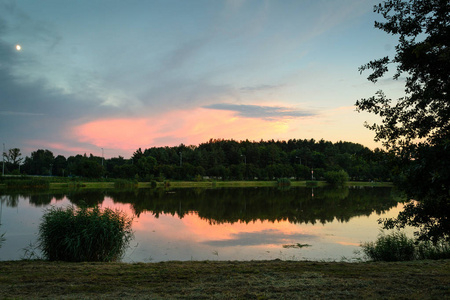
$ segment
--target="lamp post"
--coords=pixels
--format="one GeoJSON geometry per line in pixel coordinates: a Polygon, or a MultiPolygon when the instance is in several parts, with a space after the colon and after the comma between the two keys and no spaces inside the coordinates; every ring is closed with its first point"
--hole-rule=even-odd
{"type": "Polygon", "coordinates": [[[246,166],[246,155],[241,154],[241,157],[244,157],[244,162],[246,166]]]}
{"type": "Polygon", "coordinates": [[[3,142],[3,150],[2,155],[3,163],[2,172],[2,176],[4,176],[5,166],[5,152],[6,154],[5,149],[5,145],[3,142]]]}
{"type": "Polygon", "coordinates": [[[180,168],[182,165],[182,152],[179,152],[180,158],[180,168]]]}
{"type": "Polygon", "coordinates": [[[102,152],[102,168],[104,164],[104,150],[105,149],[101,148],[102,152]]]}

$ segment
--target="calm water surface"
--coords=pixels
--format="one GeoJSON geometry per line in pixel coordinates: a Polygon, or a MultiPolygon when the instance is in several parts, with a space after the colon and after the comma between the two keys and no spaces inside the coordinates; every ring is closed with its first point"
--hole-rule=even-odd
{"type": "Polygon", "coordinates": [[[272,259],[295,260],[352,260],[359,257],[354,252],[362,241],[373,241],[381,231],[377,222],[379,218],[395,216],[403,207],[393,195],[391,188],[332,188],[292,188],[285,190],[270,188],[177,189],[167,190],[142,189],[131,191],[108,190],[104,191],[74,191],[66,193],[10,194],[0,195],[0,234],[4,233],[5,240],[0,247],[0,260],[17,260],[24,256],[24,249],[36,242],[40,219],[45,209],[51,206],[66,206],[84,203],[119,209],[134,217],[133,226],[135,237],[123,259],[126,262],[154,262],[174,260],[268,260],[272,259]],[[310,245],[302,248],[289,248],[297,243],[310,245]]]}

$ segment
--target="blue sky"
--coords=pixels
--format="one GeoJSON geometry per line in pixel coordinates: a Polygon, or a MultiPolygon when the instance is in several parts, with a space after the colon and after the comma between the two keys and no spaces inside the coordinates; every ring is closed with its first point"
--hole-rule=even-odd
{"type": "Polygon", "coordinates": [[[370,73],[359,74],[358,67],[371,60],[394,54],[396,39],[374,28],[373,23],[379,16],[372,11],[378,1],[362,0],[310,1],[297,0],[259,1],[180,0],[175,1],[0,1],[0,141],[8,148],[20,148],[25,156],[38,149],[49,149],[55,154],[70,155],[85,153],[100,155],[102,147],[107,157],[122,155],[127,158],[138,148],[198,144],[213,138],[242,140],[279,139],[323,139],[335,142],[340,140],[360,143],[371,148],[382,146],[373,142],[374,134],[362,126],[365,121],[378,121],[374,116],[355,112],[354,103],[361,98],[371,96],[381,88],[393,99],[402,95],[402,81],[382,80],[375,85],[365,79],[370,73]]]}

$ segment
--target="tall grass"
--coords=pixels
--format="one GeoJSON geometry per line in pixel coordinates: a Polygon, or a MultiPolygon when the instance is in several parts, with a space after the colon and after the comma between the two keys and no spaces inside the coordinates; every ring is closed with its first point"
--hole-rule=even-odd
{"type": "Polygon", "coordinates": [[[106,208],[102,210],[98,207],[90,208],[77,208],[71,206],[66,208],[59,208],[53,207],[47,210],[42,217],[42,221],[39,227],[39,247],[42,251],[45,258],[52,261],[69,261],[73,262],[86,261],[99,261],[103,262],[120,260],[133,237],[133,233],[131,228],[132,222],[132,218],[126,216],[123,212],[106,208]]]}
{"type": "Polygon", "coordinates": [[[449,259],[450,257],[450,243],[442,242],[440,242],[436,244],[434,244],[430,242],[421,242],[416,246],[416,251],[418,259],[449,259]]]}
{"type": "Polygon", "coordinates": [[[414,260],[415,250],[414,240],[408,237],[403,233],[399,232],[395,232],[389,235],[380,234],[375,242],[370,242],[362,244],[363,251],[371,260],[376,261],[403,261],[414,260]]]}
{"type": "Polygon", "coordinates": [[[367,242],[360,245],[366,257],[373,261],[403,261],[429,259],[445,259],[450,258],[450,244],[445,242],[434,244],[430,242],[417,242],[413,239],[407,237],[403,232],[394,232],[388,235],[380,234],[375,242],[367,242]]]}
{"type": "Polygon", "coordinates": [[[48,189],[50,186],[50,181],[44,178],[24,178],[22,179],[16,179],[5,181],[6,187],[10,189],[48,189]]]}
{"type": "Polygon", "coordinates": [[[118,179],[114,181],[114,187],[117,188],[136,188],[138,187],[138,183],[137,180],[130,180],[122,179],[118,179]]]}

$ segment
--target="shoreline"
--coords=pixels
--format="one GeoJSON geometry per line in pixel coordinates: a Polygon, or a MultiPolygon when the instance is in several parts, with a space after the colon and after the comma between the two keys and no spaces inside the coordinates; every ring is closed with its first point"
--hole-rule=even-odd
{"type": "MultiPolygon", "coordinates": [[[[277,187],[277,181],[167,181],[165,182],[157,182],[156,188],[227,188],[266,187],[277,187]]],[[[115,186],[115,181],[98,181],[94,182],[86,181],[56,182],[50,182],[48,190],[74,189],[120,189],[115,186]]],[[[350,187],[394,187],[393,182],[371,182],[349,181],[343,186],[350,187]]],[[[321,187],[329,185],[324,181],[315,181],[312,186],[310,181],[293,181],[290,182],[290,187],[321,187]]],[[[152,188],[151,182],[138,182],[136,186],[131,188],[152,188]]],[[[0,189],[5,190],[21,190],[21,188],[7,188],[5,183],[0,184],[0,189]]]]}

